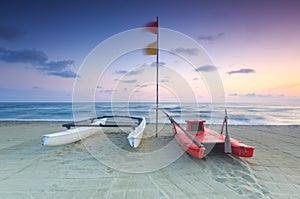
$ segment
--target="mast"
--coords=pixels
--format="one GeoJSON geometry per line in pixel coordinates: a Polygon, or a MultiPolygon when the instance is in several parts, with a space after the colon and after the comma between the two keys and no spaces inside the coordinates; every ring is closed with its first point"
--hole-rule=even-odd
{"type": "Polygon", "coordinates": [[[158,93],[159,89],[158,87],[159,85],[158,86],[159,73],[158,75],[159,71],[159,57],[158,50],[159,52],[158,48],[159,50],[158,42],[159,36],[158,19],[158,15],[156,20],[157,24],[157,33],[156,50],[156,137],[158,137],[158,100],[159,98],[158,93]]]}

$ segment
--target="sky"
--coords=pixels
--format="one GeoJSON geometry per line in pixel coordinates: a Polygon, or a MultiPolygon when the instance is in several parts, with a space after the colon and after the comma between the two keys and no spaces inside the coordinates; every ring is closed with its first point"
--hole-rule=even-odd
{"type": "MultiPolygon", "coordinates": [[[[80,1],[62,0],[42,1],[1,0],[0,13],[0,102],[45,101],[51,102],[72,101],[74,86],[84,78],[80,72],[91,53],[95,52],[95,48],[119,34],[129,30],[143,27],[147,22],[154,21],[159,15],[159,27],[168,29],[184,35],[197,43],[204,51],[200,54],[195,54],[194,49],[178,46],[174,51],[203,57],[203,53],[209,55],[210,63],[194,66],[186,60],[173,53],[161,51],[160,56],[160,101],[176,100],[180,96],[181,100],[189,101],[188,97],[194,97],[199,101],[210,101],[211,90],[202,77],[212,71],[219,73],[222,83],[226,102],[271,102],[283,104],[300,101],[300,56],[300,1],[294,0],[285,0],[240,1],[236,0],[220,1],[184,0],[150,1],[137,0],[129,1],[115,0],[107,1],[97,0],[80,1]],[[186,94],[178,90],[186,91],[187,98],[181,97],[186,94]],[[180,85],[178,78],[184,83],[180,85]]],[[[94,98],[98,101],[107,101],[112,100],[155,101],[155,56],[146,56],[140,49],[120,56],[111,63],[107,65],[105,71],[91,71],[91,75],[95,75],[99,78],[97,84],[89,85],[94,91],[94,98]]],[[[116,49],[120,49],[125,45],[144,39],[143,36],[120,44],[115,43],[111,44],[116,49]]],[[[140,32],[145,35],[146,43],[156,39],[155,35],[145,31],[140,32]]],[[[175,44],[180,42],[174,39],[175,44]]]]}

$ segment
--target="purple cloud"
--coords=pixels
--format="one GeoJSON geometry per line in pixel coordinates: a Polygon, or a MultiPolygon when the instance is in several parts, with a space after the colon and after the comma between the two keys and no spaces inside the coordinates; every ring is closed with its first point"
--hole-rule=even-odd
{"type": "Polygon", "coordinates": [[[173,49],[172,51],[179,54],[184,54],[193,56],[197,56],[198,54],[198,49],[196,48],[184,48],[180,47],[180,48],[173,49]]]}
{"type": "Polygon", "coordinates": [[[131,80],[120,80],[121,82],[126,83],[131,83],[129,84],[133,83],[136,83],[138,81],[134,79],[131,80]]]}
{"type": "Polygon", "coordinates": [[[0,48],[0,60],[10,63],[28,63],[34,65],[44,65],[48,59],[47,55],[44,52],[33,49],[12,50],[11,50],[4,48],[0,48]]]}
{"type": "Polygon", "coordinates": [[[99,90],[99,92],[110,95],[111,94],[114,92],[115,92],[115,90],[111,90],[109,89],[107,90],[99,90]]]}
{"type": "Polygon", "coordinates": [[[253,69],[248,68],[244,68],[242,69],[230,71],[228,73],[229,75],[234,74],[242,74],[255,73],[255,70],[253,69]]]}
{"type": "Polygon", "coordinates": [[[203,65],[205,66],[201,66],[195,69],[197,72],[210,72],[218,70],[217,69],[215,66],[211,65],[203,65]]]}
{"type": "Polygon", "coordinates": [[[75,63],[74,62],[73,60],[69,60],[53,61],[49,60],[46,54],[42,51],[31,49],[12,50],[1,47],[0,48],[0,60],[9,63],[20,63],[29,64],[33,66],[33,68],[48,75],[61,77],[66,78],[74,78],[79,76],[73,71],[68,68],[75,63]]]}
{"type": "MultiPolygon", "coordinates": [[[[164,62],[159,62],[159,64],[158,62],[159,66],[165,66],[167,64],[164,62]]],[[[158,66],[157,65],[157,64],[158,63],[154,62],[149,66],[154,67],[158,66]]],[[[147,66],[147,65],[148,64],[144,65],[147,66]]]]}
{"type": "Polygon", "coordinates": [[[235,97],[240,95],[236,93],[232,93],[227,95],[230,96],[235,97]]]}
{"type": "Polygon", "coordinates": [[[68,70],[66,71],[59,71],[47,72],[48,75],[56,76],[66,78],[74,78],[79,77],[75,72],[68,70]]]}
{"type": "Polygon", "coordinates": [[[217,33],[219,34],[211,35],[200,36],[196,39],[200,40],[213,41],[214,41],[218,39],[224,35],[224,33],[217,33]]]}
{"type": "Polygon", "coordinates": [[[117,70],[113,73],[117,74],[121,74],[122,75],[127,73],[127,70],[117,70]]]}
{"type": "Polygon", "coordinates": [[[117,70],[113,73],[118,74],[129,76],[136,75],[140,74],[144,72],[144,70],[142,67],[141,69],[129,70],[130,71],[124,70],[117,70]]]}
{"type": "Polygon", "coordinates": [[[263,94],[249,93],[245,94],[231,93],[232,94],[228,94],[228,96],[233,97],[242,97],[257,98],[265,98],[280,97],[284,97],[284,95],[282,94],[277,95],[269,94],[263,94]]]}

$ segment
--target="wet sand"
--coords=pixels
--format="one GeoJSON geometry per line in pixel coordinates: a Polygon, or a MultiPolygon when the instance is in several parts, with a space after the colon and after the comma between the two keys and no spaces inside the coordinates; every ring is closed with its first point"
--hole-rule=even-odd
{"type": "Polygon", "coordinates": [[[83,141],[63,146],[51,147],[41,146],[41,138],[43,134],[64,130],[61,126],[62,123],[44,122],[0,122],[0,198],[149,198],[296,198],[300,198],[300,126],[229,126],[229,131],[231,136],[242,141],[247,144],[256,147],[253,158],[239,158],[216,151],[211,152],[205,159],[195,159],[184,153],[170,164],[158,169],[146,168],[147,172],[143,172],[143,167],[150,165],[154,167],[161,162],[155,158],[147,163],[142,157],[172,142],[171,129],[169,124],[164,127],[158,138],[152,137],[153,125],[148,125],[145,134],[147,138],[142,141],[141,146],[137,149],[131,149],[126,139],[127,134],[118,130],[109,129],[100,135],[96,135],[83,141]],[[130,159],[119,155],[118,150],[130,155],[130,159]],[[111,142],[103,142],[103,135],[111,142]],[[110,160],[116,165],[112,167],[108,164],[110,160]],[[122,170],[115,169],[121,165],[122,170]],[[131,172],[140,169],[138,173],[131,172]]]}

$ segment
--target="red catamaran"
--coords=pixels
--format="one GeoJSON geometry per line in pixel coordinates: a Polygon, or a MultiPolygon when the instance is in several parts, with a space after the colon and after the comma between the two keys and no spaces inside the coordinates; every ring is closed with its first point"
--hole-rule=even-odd
{"type": "Polygon", "coordinates": [[[212,149],[212,147],[219,147],[224,150],[225,153],[232,153],[232,154],[240,157],[244,157],[248,158],[253,156],[254,150],[255,148],[247,145],[242,142],[229,137],[227,123],[227,114],[225,110],[225,116],[221,132],[219,133],[205,127],[204,124],[205,120],[186,120],[187,124],[186,129],[180,126],[171,116],[164,112],[169,119],[172,124],[172,130],[175,137],[178,142],[184,149],[187,153],[194,157],[199,158],[203,158],[211,151],[208,149],[212,149]],[[223,131],[225,125],[226,129],[226,133],[224,136],[223,131]]]}

